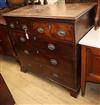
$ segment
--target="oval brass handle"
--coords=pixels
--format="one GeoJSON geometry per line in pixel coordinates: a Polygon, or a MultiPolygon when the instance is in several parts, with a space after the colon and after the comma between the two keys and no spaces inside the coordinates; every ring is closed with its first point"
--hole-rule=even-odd
{"type": "Polygon", "coordinates": [[[24,37],[20,37],[20,41],[23,42],[27,41],[26,40],[24,37]]]}
{"type": "Polygon", "coordinates": [[[57,32],[58,36],[63,37],[67,34],[66,33],[64,30],[60,30],[57,32]]]}
{"type": "Polygon", "coordinates": [[[36,30],[40,33],[44,33],[44,29],[41,27],[40,27],[36,30]]]}
{"type": "Polygon", "coordinates": [[[24,50],[24,53],[28,55],[29,55],[29,51],[28,50],[24,50]]]}
{"type": "Polygon", "coordinates": [[[10,28],[15,28],[15,25],[12,23],[10,23],[10,28]]]}
{"type": "Polygon", "coordinates": [[[50,59],[50,63],[53,65],[57,65],[57,60],[53,59],[50,59]]]}
{"type": "Polygon", "coordinates": [[[48,49],[53,51],[54,49],[55,51],[55,45],[50,43],[48,45],[48,49]]]}

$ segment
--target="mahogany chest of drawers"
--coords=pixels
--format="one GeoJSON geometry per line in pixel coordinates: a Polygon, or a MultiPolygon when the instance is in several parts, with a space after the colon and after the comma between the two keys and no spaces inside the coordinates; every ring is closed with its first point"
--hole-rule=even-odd
{"type": "Polygon", "coordinates": [[[55,82],[69,90],[71,95],[75,97],[77,97],[80,87],[80,46],[78,45],[78,41],[91,29],[94,23],[95,11],[95,4],[93,3],[87,3],[83,4],[72,4],[74,5],[68,4],[61,4],[41,6],[36,7],[38,6],[31,7],[33,6],[27,6],[5,14],[3,16],[5,17],[9,31],[9,35],[12,43],[17,55],[17,59],[18,59],[21,65],[22,71],[32,71],[32,72],[45,78],[55,82]],[[74,12],[75,8],[77,10],[74,12]]]}

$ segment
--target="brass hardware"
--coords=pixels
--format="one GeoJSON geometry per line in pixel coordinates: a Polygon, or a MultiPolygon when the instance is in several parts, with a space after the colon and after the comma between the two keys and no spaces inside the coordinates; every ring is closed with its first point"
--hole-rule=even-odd
{"type": "Polygon", "coordinates": [[[57,78],[59,77],[57,74],[53,73],[53,76],[57,78]]]}
{"type": "Polygon", "coordinates": [[[26,39],[29,39],[29,35],[28,35],[27,31],[25,31],[26,39]]]}
{"type": "Polygon", "coordinates": [[[50,63],[53,65],[57,65],[57,60],[53,59],[50,59],[50,63]]]}
{"type": "Polygon", "coordinates": [[[35,41],[37,39],[35,35],[33,38],[35,41]]]}
{"type": "Polygon", "coordinates": [[[15,25],[12,23],[10,23],[10,28],[15,28],[15,25]]]}
{"type": "Polygon", "coordinates": [[[39,51],[37,49],[36,53],[39,54],[39,51]]]}
{"type": "Polygon", "coordinates": [[[44,29],[40,27],[36,30],[40,33],[43,33],[44,31],[44,29]]]}
{"type": "Polygon", "coordinates": [[[23,42],[27,41],[26,40],[24,37],[20,37],[20,41],[23,42]]]}
{"type": "Polygon", "coordinates": [[[64,30],[60,30],[57,32],[58,36],[63,37],[67,34],[66,33],[64,30]]]}
{"type": "Polygon", "coordinates": [[[25,32],[26,39],[29,39],[29,36],[27,31],[28,29],[27,25],[23,25],[22,28],[25,32]]]}
{"type": "Polygon", "coordinates": [[[53,51],[54,49],[55,51],[55,45],[50,43],[48,45],[48,49],[53,51]]]}
{"type": "Polygon", "coordinates": [[[28,50],[24,50],[24,53],[28,55],[29,55],[29,51],[28,50]]]}

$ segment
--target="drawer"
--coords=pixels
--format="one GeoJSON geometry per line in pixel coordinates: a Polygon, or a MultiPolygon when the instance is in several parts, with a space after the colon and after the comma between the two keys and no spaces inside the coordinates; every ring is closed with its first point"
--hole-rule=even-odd
{"type": "Polygon", "coordinates": [[[52,38],[56,39],[54,40],[68,41],[74,42],[74,25],[66,23],[52,23],[51,26],[50,35],[51,33],[52,38]]]}
{"type": "Polygon", "coordinates": [[[74,87],[75,83],[74,85],[74,72],[75,72],[73,68],[73,64],[74,66],[73,61],[74,60],[68,60],[67,58],[63,58],[60,56],[56,56],[56,55],[53,57],[46,57],[45,60],[45,65],[42,66],[42,73],[43,71],[45,75],[48,79],[52,81],[52,80],[66,87],[66,85],[67,83],[67,86],[74,87]]]}
{"type": "Polygon", "coordinates": [[[8,27],[12,29],[18,30],[31,32],[31,21],[29,19],[21,18],[16,18],[18,17],[14,18],[12,17],[8,17],[6,18],[8,27]],[[26,20],[27,20],[27,21],[26,22],[26,20]]]}
{"type": "Polygon", "coordinates": [[[72,24],[62,23],[54,23],[50,22],[50,23],[43,21],[45,22],[34,22],[33,25],[33,30],[32,28],[34,35],[35,35],[41,38],[50,39],[54,40],[55,41],[69,41],[73,42],[74,40],[74,26],[72,24]]]}
{"type": "Polygon", "coordinates": [[[47,38],[45,37],[50,38],[51,37],[50,33],[51,25],[48,23],[44,21],[45,22],[37,21],[39,22],[34,22],[32,28],[32,30],[34,34],[35,35],[41,38],[42,37],[43,38],[47,38]]]}
{"type": "Polygon", "coordinates": [[[32,47],[32,42],[31,44],[32,40],[32,35],[28,33],[27,32],[28,37],[27,39],[26,33],[19,31],[17,31],[11,30],[10,33],[11,36],[10,36],[12,40],[14,47],[18,48],[22,48],[31,49],[32,47]]]}
{"type": "Polygon", "coordinates": [[[33,49],[35,52],[38,51],[41,53],[45,54],[43,55],[48,55],[46,54],[50,55],[48,54],[55,56],[53,55],[57,55],[55,54],[65,56],[72,57],[73,56],[74,50],[74,44],[66,42],[61,42],[49,40],[45,40],[41,38],[35,37],[34,38],[32,42],[33,49]]]}

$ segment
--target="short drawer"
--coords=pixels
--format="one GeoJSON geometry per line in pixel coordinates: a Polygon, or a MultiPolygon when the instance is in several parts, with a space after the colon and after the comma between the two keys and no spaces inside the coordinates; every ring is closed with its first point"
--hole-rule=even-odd
{"type": "Polygon", "coordinates": [[[16,18],[18,17],[15,18],[11,17],[7,17],[6,19],[8,27],[12,29],[18,30],[31,32],[31,23],[29,19],[21,18],[16,18]],[[26,20],[27,20],[27,21],[26,22],[26,20]]]}
{"type": "Polygon", "coordinates": [[[51,27],[50,33],[52,37],[56,40],[70,41],[73,42],[74,40],[74,26],[72,24],[64,23],[53,23],[52,22],[51,27]]]}
{"type": "Polygon", "coordinates": [[[46,37],[49,38],[51,37],[50,33],[51,27],[50,23],[38,21],[37,22],[33,22],[32,30],[34,34],[35,35],[41,38],[41,37],[44,38],[46,37]]]}
{"type": "Polygon", "coordinates": [[[10,30],[9,33],[9,34],[14,45],[15,48],[15,46],[20,48],[23,47],[29,48],[33,45],[31,44],[32,40],[32,35],[28,33],[27,34],[21,31],[10,30]]]}

